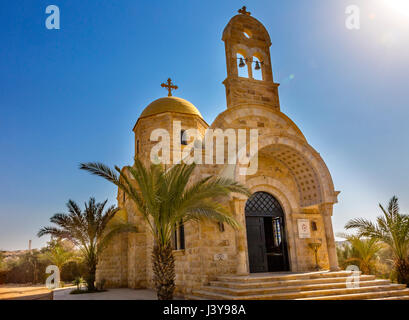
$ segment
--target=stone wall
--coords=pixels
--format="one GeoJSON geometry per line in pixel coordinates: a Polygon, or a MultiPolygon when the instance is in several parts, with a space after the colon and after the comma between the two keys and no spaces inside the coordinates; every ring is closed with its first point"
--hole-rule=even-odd
{"type": "MultiPolygon", "coordinates": [[[[106,281],[106,287],[127,287],[128,285],[127,281],[128,245],[128,234],[121,234],[116,236],[112,239],[107,247],[103,252],[98,262],[96,276],[96,284],[102,281],[106,281]]],[[[128,218],[126,210],[120,210],[111,221],[111,224],[117,221],[127,221],[128,218]]]]}

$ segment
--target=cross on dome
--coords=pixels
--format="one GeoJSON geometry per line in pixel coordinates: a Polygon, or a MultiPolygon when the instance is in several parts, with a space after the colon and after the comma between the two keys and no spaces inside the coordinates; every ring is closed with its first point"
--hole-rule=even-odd
{"type": "Polygon", "coordinates": [[[251,14],[251,12],[248,12],[246,6],[243,6],[242,8],[237,11],[241,14],[250,16],[251,14]]]}
{"type": "Polygon", "coordinates": [[[168,96],[172,96],[172,90],[177,90],[178,88],[179,87],[173,84],[171,78],[168,78],[167,82],[166,83],[162,83],[160,87],[167,88],[168,92],[168,96]]]}

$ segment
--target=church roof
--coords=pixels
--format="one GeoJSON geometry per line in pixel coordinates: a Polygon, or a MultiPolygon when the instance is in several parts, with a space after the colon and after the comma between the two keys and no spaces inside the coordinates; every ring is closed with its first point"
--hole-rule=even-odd
{"type": "Polygon", "coordinates": [[[187,114],[196,115],[202,118],[202,116],[198,109],[190,102],[184,99],[177,97],[171,96],[159,98],[148,105],[141,114],[139,118],[147,117],[153,115],[166,112],[173,112],[187,114]]]}

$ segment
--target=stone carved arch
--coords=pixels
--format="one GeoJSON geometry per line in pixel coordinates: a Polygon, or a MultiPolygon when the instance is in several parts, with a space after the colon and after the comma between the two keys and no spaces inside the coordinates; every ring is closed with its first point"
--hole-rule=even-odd
{"type": "MultiPolygon", "coordinates": [[[[246,105],[228,109],[223,112],[217,116],[213,123],[211,124],[210,128],[230,128],[234,127],[233,123],[236,121],[244,120],[251,120],[257,117],[264,118],[268,121],[274,123],[279,126],[286,128],[287,134],[291,134],[296,136],[303,140],[307,141],[306,140],[303,134],[296,124],[287,116],[283,113],[279,111],[274,110],[270,108],[261,106],[248,106],[246,105]]],[[[252,126],[248,123],[243,123],[242,127],[249,128],[252,126]]],[[[264,130],[268,131],[270,129],[267,125],[264,130]]]]}
{"type": "MultiPolygon", "coordinates": [[[[251,78],[254,79],[253,71],[254,67],[253,63],[254,57],[259,60],[263,79],[267,77],[266,69],[270,67],[270,61],[269,57],[266,52],[257,47],[249,47],[241,43],[236,43],[238,44],[233,45],[232,50],[231,48],[232,59],[237,59],[237,55],[239,54],[243,56],[246,62],[246,65],[248,69],[248,73],[251,78]]],[[[237,74],[239,74],[239,70],[237,68],[237,74]]]]}
{"type": "Polygon", "coordinates": [[[241,38],[242,32],[246,32],[251,33],[251,37],[246,40],[251,41],[258,41],[265,42],[269,46],[271,46],[271,40],[269,34],[263,24],[253,17],[245,15],[236,15],[231,19],[225,28],[223,32],[222,40],[226,41],[232,38],[241,38]]]}
{"type": "Polygon", "coordinates": [[[283,183],[278,180],[271,177],[263,176],[259,176],[250,179],[246,181],[246,187],[253,193],[260,191],[263,191],[262,188],[267,186],[268,188],[272,188],[276,190],[280,193],[281,192],[282,197],[279,197],[283,200],[278,199],[281,205],[285,212],[290,213],[298,210],[298,201],[283,183]]]}
{"type": "MultiPolygon", "coordinates": [[[[302,183],[305,183],[304,176],[294,171],[293,172],[299,188],[299,192],[301,196],[299,202],[301,207],[307,207],[324,203],[337,203],[337,197],[329,171],[321,157],[312,147],[305,143],[301,143],[292,137],[288,136],[279,136],[269,135],[258,141],[260,151],[268,147],[273,147],[277,153],[273,155],[280,158],[283,152],[290,152],[304,158],[300,158],[304,163],[306,167],[310,167],[313,171],[311,173],[313,182],[312,184],[319,187],[316,191],[315,197],[309,197],[308,191],[302,189],[302,183]]],[[[241,174],[240,170],[247,169],[238,163],[235,169],[235,179],[243,184],[247,183],[246,175],[241,174]]],[[[282,161],[285,162],[286,158],[282,161]]]]}
{"type": "Polygon", "coordinates": [[[249,47],[248,49],[245,45],[237,44],[238,45],[234,46],[232,52],[234,55],[238,53],[239,54],[240,54],[245,58],[247,58],[249,55],[249,47]]]}
{"type": "Polygon", "coordinates": [[[268,57],[265,52],[264,52],[258,48],[252,48],[247,46],[243,44],[235,44],[232,49],[232,54],[238,53],[242,54],[245,58],[249,58],[256,57],[262,61],[269,64],[268,57]]]}
{"type": "MultiPolygon", "coordinates": [[[[258,128],[249,122],[258,117],[262,117],[271,122],[270,125],[263,128],[258,132],[262,134],[262,139],[258,138],[258,149],[261,150],[268,147],[277,148],[274,152],[275,156],[282,162],[288,166],[288,160],[295,163],[292,169],[299,187],[301,196],[300,203],[306,207],[323,203],[337,203],[337,194],[334,189],[332,178],[325,163],[319,154],[313,147],[309,145],[301,131],[294,122],[281,112],[265,107],[256,106],[258,107],[241,106],[226,110],[217,117],[210,128],[258,128]],[[243,124],[239,123],[243,119],[243,124]],[[273,126],[281,127],[278,129],[273,126]]],[[[244,177],[238,173],[244,167],[236,166],[235,178],[245,182],[244,177]]]]}

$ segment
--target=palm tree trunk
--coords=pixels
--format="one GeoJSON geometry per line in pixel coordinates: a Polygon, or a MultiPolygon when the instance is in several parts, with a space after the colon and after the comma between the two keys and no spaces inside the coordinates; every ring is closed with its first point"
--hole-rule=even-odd
{"type": "Polygon", "coordinates": [[[397,273],[397,277],[398,283],[405,284],[408,286],[409,286],[409,260],[407,259],[399,259],[395,261],[395,265],[397,273]]]}
{"type": "Polygon", "coordinates": [[[95,291],[95,287],[96,271],[96,263],[90,262],[88,265],[88,270],[86,278],[87,287],[88,291],[95,291]]]}
{"type": "Polygon", "coordinates": [[[153,249],[152,256],[153,267],[154,277],[153,276],[154,283],[157,293],[158,300],[172,300],[175,287],[175,266],[173,254],[171,245],[159,246],[161,245],[155,245],[153,249]]]}

